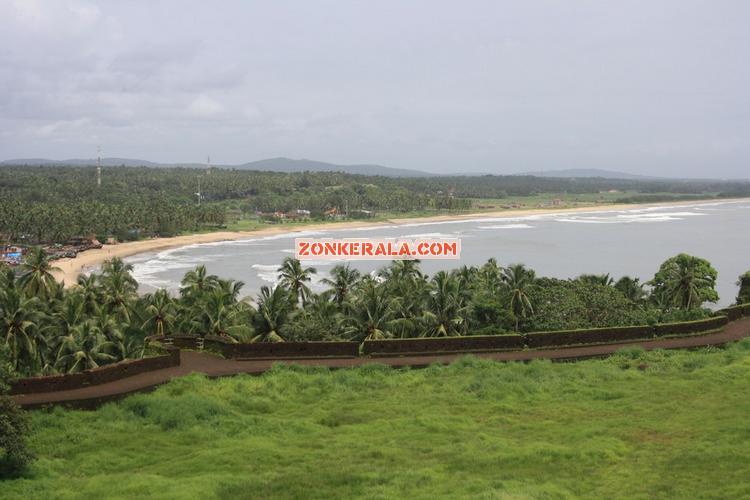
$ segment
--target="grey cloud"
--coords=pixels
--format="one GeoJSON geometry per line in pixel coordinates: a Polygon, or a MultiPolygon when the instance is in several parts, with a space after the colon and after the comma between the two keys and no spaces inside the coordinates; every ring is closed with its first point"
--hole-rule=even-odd
{"type": "Polygon", "coordinates": [[[83,0],[0,2],[4,28],[0,33],[0,151],[3,157],[89,157],[100,141],[111,156],[142,157],[159,161],[190,160],[210,152],[216,162],[241,162],[269,156],[297,156],[342,163],[375,163],[440,172],[468,170],[507,173],[529,170],[598,167],[653,174],[747,176],[750,128],[750,65],[745,64],[750,50],[750,35],[745,25],[750,4],[740,1],[683,1],[563,2],[540,0],[521,2],[478,0],[461,3],[442,1],[377,2],[283,1],[274,3],[169,1],[99,2],[83,0]]]}

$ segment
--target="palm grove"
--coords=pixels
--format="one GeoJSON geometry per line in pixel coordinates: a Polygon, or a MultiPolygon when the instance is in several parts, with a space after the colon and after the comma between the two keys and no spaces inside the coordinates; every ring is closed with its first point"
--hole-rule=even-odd
{"type": "Polygon", "coordinates": [[[225,224],[230,216],[254,215],[256,211],[267,212],[306,209],[319,218],[329,209],[364,209],[398,213],[432,210],[466,210],[472,207],[472,199],[500,199],[510,196],[527,196],[547,193],[588,194],[611,190],[641,193],[634,199],[630,194],[618,202],[678,199],[750,196],[750,183],[741,181],[644,181],[594,178],[570,179],[541,178],[530,176],[469,176],[410,178],[354,175],[338,172],[303,172],[289,173],[217,169],[123,167],[106,168],[101,187],[97,187],[94,167],[38,166],[3,166],[0,170],[0,240],[11,243],[43,244],[64,242],[73,236],[115,237],[124,240],[148,236],[168,236],[187,231],[210,230],[225,224]]]}
{"type": "MultiPolygon", "coordinates": [[[[0,345],[13,370],[20,375],[71,373],[148,354],[146,336],[182,334],[223,336],[241,342],[353,340],[493,334],[631,325],[700,318],[711,314],[703,305],[718,299],[715,289],[716,272],[706,260],[684,254],[668,259],[646,286],[628,276],[615,281],[606,275],[584,275],[571,280],[537,277],[532,269],[519,264],[502,267],[492,258],[483,265],[424,275],[417,260],[396,260],[373,275],[363,275],[348,265],[336,265],[327,277],[318,277],[316,270],[288,257],[278,269],[278,285],[262,287],[254,300],[242,297],[243,283],[208,274],[203,265],[185,274],[178,296],[173,297],[165,290],[140,296],[129,265],[117,258],[105,263],[99,274],[81,275],[73,288],[63,288],[53,277],[54,266],[39,248],[31,251],[19,269],[0,269],[0,345]]],[[[750,292],[750,274],[740,278],[739,301],[746,301],[750,292]]]]}

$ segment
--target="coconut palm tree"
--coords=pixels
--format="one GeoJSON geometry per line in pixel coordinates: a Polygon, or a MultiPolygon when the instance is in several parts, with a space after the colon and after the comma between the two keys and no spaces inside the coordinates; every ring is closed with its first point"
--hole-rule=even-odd
{"type": "Polygon", "coordinates": [[[20,265],[21,273],[18,281],[20,285],[28,295],[40,297],[42,299],[48,298],[58,285],[52,273],[61,269],[52,266],[45,251],[40,247],[33,247],[20,265]]]}
{"type": "Polygon", "coordinates": [[[341,336],[344,316],[341,309],[332,298],[334,294],[333,289],[319,294],[313,294],[309,299],[306,307],[298,312],[287,325],[285,332],[289,340],[304,341],[339,340],[341,336]]]}
{"type": "Polygon", "coordinates": [[[44,316],[39,298],[26,296],[19,288],[14,286],[0,290],[0,335],[9,348],[12,363],[15,370],[20,373],[27,373],[39,367],[41,350],[47,342],[40,325],[44,316]]]}
{"type": "Polygon", "coordinates": [[[277,271],[279,272],[280,285],[286,288],[292,292],[292,297],[295,301],[299,301],[304,306],[311,292],[307,284],[311,282],[311,275],[317,273],[316,269],[311,267],[303,268],[299,260],[291,257],[286,257],[277,271]]]}
{"type": "Polygon", "coordinates": [[[86,318],[85,298],[83,294],[79,292],[74,291],[67,293],[63,300],[55,304],[55,309],[52,315],[55,320],[56,325],[63,334],[67,334],[74,327],[82,322],[86,318]]]}
{"type": "Polygon", "coordinates": [[[257,301],[257,313],[255,316],[255,326],[256,336],[252,338],[251,342],[279,342],[284,341],[280,333],[280,329],[288,320],[293,307],[290,297],[290,292],[281,286],[277,286],[272,289],[266,286],[262,286],[257,301]]]}
{"type": "Polygon", "coordinates": [[[77,286],[80,293],[84,299],[84,303],[86,312],[91,313],[99,302],[102,296],[101,288],[99,284],[99,277],[95,274],[86,275],[82,274],[77,277],[77,286]]]}
{"type": "Polygon", "coordinates": [[[230,280],[218,280],[218,289],[220,289],[227,304],[233,304],[238,301],[241,290],[244,286],[244,282],[240,281],[230,280]]]}
{"type": "Polygon", "coordinates": [[[503,269],[502,280],[510,296],[509,307],[515,318],[515,331],[518,332],[520,320],[527,318],[535,312],[530,298],[529,293],[534,287],[535,273],[533,270],[527,268],[522,264],[515,264],[503,269]]]}
{"type": "Polygon", "coordinates": [[[331,279],[327,278],[322,279],[321,282],[329,286],[333,292],[334,301],[337,305],[341,306],[347,297],[353,286],[361,277],[360,273],[357,269],[351,268],[349,264],[344,265],[338,264],[330,271],[331,279]]]}
{"type": "Polygon", "coordinates": [[[663,263],[653,280],[648,283],[654,287],[654,295],[665,303],[684,310],[688,310],[701,307],[704,302],[716,302],[719,298],[715,288],[717,273],[707,260],[683,253],[669,259],[663,263]]]}
{"type": "Polygon", "coordinates": [[[205,299],[202,303],[203,305],[206,330],[200,333],[207,335],[224,336],[236,337],[235,336],[243,337],[244,330],[248,325],[239,325],[239,310],[232,298],[231,292],[221,288],[217,288],[207,293],[205,299]]]}
{"type": "Polygon", "coordinates": [[[614,286],[614,281],[608,273],[599,275],[593,274],[582,274],[576,279],[587,284],[595,285],[614,286]]]}
{"type": "MultiPolygon", "coordinates": [[[[450,273],[457,279],[459,288],[465,299],[469,299],[471,297],[473,289],[475,288],[478,275],[478,269],[473,266],[467,266],[465,265],[450,273]]],[[[498,289],[495,286],[493,290],[498,289]]]]}
{"type": "Polygon", "coordinates": [[[625,297],[634,302],[640,302],[646,296],[646,292],[640,282],[639,278],[632,278],[627,276],[623,276],[614,284],[614,288],[620,291],[625,297]]]}
{"type": "Polygon", "coordinates": [[[92,313],[88,316],[87,321],[92,329],[102,336],[100,337],[111,343],[111,351],[118,355],[121,360],[125,357],[125,336],[124,331],[131,328],[131,324],[115,312],[111,312],[106,305],[97,305],[92,313]]]}
{"type": "Polygon", "coordinates": [[[68,335],[61,336],[57,341],[56,352],[55,369],[63,373],[74,373],[89,369],[97,368],[102,364],[116,361],[116,357],[106,351],[112,348],[111,342],[106,340],[91,322],[87,321],[75,327],[68,335]]]}
{"type": "Polygon", "coordinates": [[[180,292],[181,296],[189,301],[195,299],[203,293],[216,287],[219,280],[215,275],[208,275],[205,265],[199,265],[193,270],[186,273],[182,280],[180,292]]]}
{"type": "Polygon", "coordinates": [[[432,278],[433,291],[429,294],[425,310],[421,319],[424,325],[423,336],[437,337],[456,336],[465,334],[467,308],[460,290],[458,280],[445,271],[440,271],[432,278]]]}
{"type": "Polygon", "coordinates": [[[496,290],[500,287],[502,281],[503,268],[499,266],[495,258],[490,258],[487,262],[478,269],[478,276],[481,282],[481,286],[485,288],[485,289],[496,290]]]}
{"type": "Polygon", "coordinates": [[[362,284],[352,304],[351,310],[345,321],[344,333],[354,340],[376,340],[390,337],[396,317],[396,307],[386,286],[379,284],[372,279],[363,280],[362,284]]]}
{"type": "Polygon", "coordinates": [[[420,269],[420,265],[421,261],[417,259],[404,259],[402,260],[395,260],[389,266],[382,269],[378,272],[378,275],[390,283],[411,282],[415,280],[418,280],[426,278],[420,269]]]}
{"type": "Polygon", "coordinates": [[[99,278],[103,300],[102,302],[107,305],[110,311],[115,312],[125,321],[130,321],[130,308],[136,297],[138,284],[131,274],[133,265],[124,263],[121,259],[116,257],[104,263],[102,267],[102,273],[99,278]]]}
{"type": "Polygon", "coordinates": [[[148,294],[145,298],[146,304],[145,311],[146,319],[140,328],[149,335],[165,336],[171,333],[176,319],[176,306],[166,290],[160,289],[152,294],[148,294]]]}
{"type": "Polygon", "coordinates": [[[103,280],[102,292],[103,300],[103,305],[107,306],[110,311],[118,314],[123,321],[130,321],[130,309],[136,297],[135,290],[122,275],[114,275],[103,280]]]}
{"type": "Polygon", "coordinates": [[[14,287],[17,285],[17,276],[14,270],[8,266],[3,263],[0,263],[0,290],[3,290],[7,288],[14,287]]]}
{"type": "Polygon", "coordinates": [[[123,282],[135,292],[137,290],[138,284],[136,280],[132,277],[133,264],[126,264],[120,257],[116,257],[104,262],[102,266],[101,278],[103,282],[105,282],[111,279],[116,279],[123,282]]]}

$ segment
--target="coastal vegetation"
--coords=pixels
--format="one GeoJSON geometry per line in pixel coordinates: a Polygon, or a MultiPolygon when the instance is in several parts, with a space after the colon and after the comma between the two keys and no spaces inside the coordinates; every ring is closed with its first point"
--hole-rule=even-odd
{"type": "Polygon", "coordinates": [[[26,441],[29,425],[28,415],[20,409],[6,393],[9,389],[8,382],[16,376],[10,361],[7,346],[0,344],[0,480],[17,476],[24,472],[33,459],[33,454],[29,451],[26,441]]]}
{"type": "Polygon", "coordinates": [[[56,409],[31,412],[30,450],[39,457],[20,478],[2,482],[2,496],[9,499],[134,497],[143,498],[392,498],[417,497],[528,498],[740,498],[750,495],[746,474],[750,466],[750,441],[746,440],[750,402],[746,396],[750,369],[750,343],[747,339],[726,348],[694,351],[660,351],[624,350],[607,359],[565,363],[499,363],[467,357],[451,365],[401,371],[377,365],[341,370],[278,366],[260,376],[236,376],[213,380],[197,375],[175,380],[149,394],[135,395],[92,412],[56,409]]]}
{"type": "Polygon", "coordinates": [[[347,174],[339,172],[309,172],[289,173],[219,169],[120,167],[105,168],[101,187],[97,187],[95,167],[51,166],[3,166],[0,170],[0,242],[19,244],[63,243],[76,236],[97,237],[101,242],[110,237],[123,241],[155,236],[171,236],[185,232],[209,231],[228,226],[232,229],[253,229],[267,221],[274,221],[272,214],[301,210],[312,219],[329,220],[334,210],[337,216],[415,215],[509,207],[583,203],[656,201],[750,196],[750,183],[741,181],[690,181],[626,180],[595,178],[562,179],[527,176],[475,176],[412,178],[396,178],[347,174]]]}
{"type": "Polygon", "coordinates": [[[666,260],[650,282],[642,285],[636,278],[587,275],[565,280],[536,276],[534,271],[520,264],[503,267],[493,259],[481,266],[460,268],[427,276],[415,260],[394,261],[374,275],[363,275],[347,265],[337,266],[315,286],[317,271],[290,257],[278,267],[278,285],[261,287],[257,296],[243,297],[243,283],[208,274],[204,265],[186,273],[176,297],[163,290],[139,296],[138,284],[131,274],[132,267],[116,257],[104,264],[100,273],[80,276],[75,287],[67,289],[53,279],[54,265],[39,248],[32,250],[18,269],[0,268],[0,344],[5,347],[13,370],[22,376],[77,372],[149,354],[146,336],[181,334],[222,337],[238,342],[316,341],[461,336],[643,325],[700,319],[714,314],[704,306],[718,300],[715,288],[716,272],[706,260],[684,254],[666,260]]]}

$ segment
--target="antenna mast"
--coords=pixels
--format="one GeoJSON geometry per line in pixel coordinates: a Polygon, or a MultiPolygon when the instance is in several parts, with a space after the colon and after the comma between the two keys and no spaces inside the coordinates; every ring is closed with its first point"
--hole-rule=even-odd
{"type": "Polygon", "coordinates": [[[207,159],[207,164],[206,168],[207,174],[209,174],[211,173],[211,169],[210,154],[207,159]]]}
{"type": "Polygon", "coordinates": [[[101,188],[101,150],[100,146],[98,146],[97,151],[97,167],[96,171],[97,175],[97,188],[101,188]]]}

